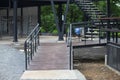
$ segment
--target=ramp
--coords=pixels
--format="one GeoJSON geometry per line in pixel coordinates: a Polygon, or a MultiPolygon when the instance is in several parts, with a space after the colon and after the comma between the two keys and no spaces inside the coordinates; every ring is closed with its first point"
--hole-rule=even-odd
{"type": "Polygon", "coordinates": [[[28,68],[28,70],[54,70],[58,69],[57,70],[63,69],[67,69],[71,68],[69,66],[69,49],[65,43],[42,43],[39,47],[38,51],[37,52],[33,58],[33,59],[30,64],[28,68]]]}

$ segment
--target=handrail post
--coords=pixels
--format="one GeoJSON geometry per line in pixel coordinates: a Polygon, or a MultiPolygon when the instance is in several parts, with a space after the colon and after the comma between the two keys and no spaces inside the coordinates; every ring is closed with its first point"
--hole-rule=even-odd
{"type": "Polygon", "coordinates": [[[30,42],[31,40],[30,44],[31,50],[30,51],[30,55],[32,61],[32,54],[34,54],[33,42],[31,41],[33,41],[32,37],[33,35],[30,36],[30,42]]]}
{"type": "Polygon", "coordinates": [[[36,53],[36,43],[37,45],[36,41],[37,33],[36,31],[38,30],[35,30],[35,37],[34,35],[35,40],[34,45],[35,51],[36,53]]]}
{"type": "Polygon", "coordinates": [[[25,58],[25,68],[27,71],[27,63],[28,65],[27,60],[27,45],[26,40],[24,46],[25,58]]]}
{"type": "Polygon", "coordinates": [[[70,24],[70,39],[69,43],[70,47],[69,45],[70,49],[70,70],[74,69],[73,68],[73,59],[72,46],[72,24],[70,24]]]}
{"type": "Polygon", "coordinates": [[[38,30],[39,32],[37,36],[38,36],[37,39],[38,37],[38,45],[40,45],[39,37],[40,32],[40,27],[39,25],[38,30]]]}

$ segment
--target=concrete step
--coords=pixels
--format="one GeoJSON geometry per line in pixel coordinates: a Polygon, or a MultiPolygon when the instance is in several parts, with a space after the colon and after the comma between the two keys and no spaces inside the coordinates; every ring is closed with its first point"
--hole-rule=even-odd
{"type": "Polygon", "coordinates": [[[40,70],[36,71],[25,71],[20,80],[86,80],[86,79],[82,73],[81,73],[77,70],[40,70]]]}

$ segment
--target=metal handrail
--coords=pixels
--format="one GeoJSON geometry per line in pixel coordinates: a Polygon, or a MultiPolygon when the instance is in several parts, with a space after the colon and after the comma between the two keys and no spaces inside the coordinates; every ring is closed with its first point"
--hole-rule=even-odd
{"type": "Polygon", "coordinates": [[[72,40],[72,25],[71,23],[69,28],[68,28],[67,41],[67,45],[69,48],[69,52],[70,56],[69,58],[70,66],[69,64],[71,71],[73,68],[73,53],[72,40]]]}
{"type": "MultiPolygon", "coordinates": [[[[72,41],[73,31],[72,30],[73,30],[73,28],[80,28],[81,27],[87,28],[90,27],[90,25],[93,25],[93,24],[100,24],[96,21],[96,22],[92,22],[92,21],[86,21],[86,22],[71,23],[70,26],[66,28],[68,28],[67,39],[66,41],[67,41],[67,45],[69,47],[70,57],[69,60],[70,60],[70,69],[73,69],[73,58],[74,58],[74,53],[73,53],[73,41],[72,41]],[[89,26],[88,26],[89,25],[89,26]]],[[[85,37],[85,44],[84,45],[88,45],[86,44],[86,32],[85,32],[85,29],[84,29],[84,33],[83,36],[85,37]]],[[[100,30],[99,30],[99,35],[98,36],[100,36],[100,30]]],[[[99,39],[99,44],[101,44],[99,39]]],[[[99,27],[98,27],[99,28],[99,27]]],[[[92,32],[91,32],[92,33],[92,32]]],[[[91,36],[92,37],[92,36],[91,36]]],[[[100,39],[100,38],[99,38],[100,39]]]]}
{"type": "Polygon", "coordinates": [[[38,23],[36,26],[31,32],[26,39],[24,44],[25,58],[25,67],[27,71],[28,64],[30,64],[30,62],[32,59],[32,57],[36,51],[38,46],[39,46],[39,36],[40,28],[38,23]]]}

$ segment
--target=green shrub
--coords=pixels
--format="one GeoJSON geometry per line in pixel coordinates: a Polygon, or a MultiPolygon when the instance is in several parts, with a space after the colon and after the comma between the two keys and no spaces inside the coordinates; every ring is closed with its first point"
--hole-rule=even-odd
{"type": "Polygon", "coordinates": [[[52,34],[58,34],[58,31],[56,29],[52,31],[52,34]]]}
{"type": "Polygon", "coordinates": [[[120,38],[120,33],[118,33],[118,37],[120,38]]]}
{"type": "Polygon", "coordinates": [[[45,29],[41,28],[40,32],[41,30],[41,33],[45,33],[46,32],[45,29]]]}

